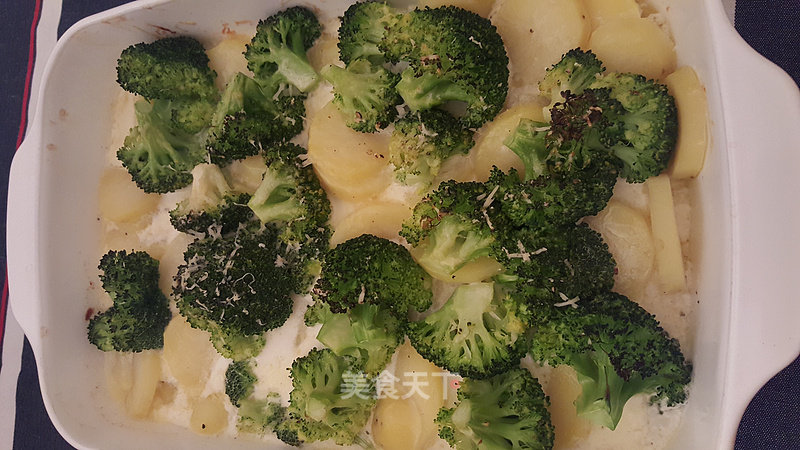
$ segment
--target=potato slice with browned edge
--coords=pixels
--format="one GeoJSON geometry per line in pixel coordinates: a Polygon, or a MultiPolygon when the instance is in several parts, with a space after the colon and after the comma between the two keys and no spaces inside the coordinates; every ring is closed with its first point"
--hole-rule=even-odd
{"type": "Polygon", "coordinates": [[[675,150],[668,172],[672,179],[679,179],[696,177],[702,170],[707,149],[709,145],[708,130],[708,107],[705,89],[694,70],[688,66],[683,66],[665,78],[665,83],[675,99],[678,112],[679,133],[675,150]]]}
{"type": "Polygon", "coordinates": [[[323,186],[329,191],[347,201],[368,199],[382,192],[393,181],[393,174],[387,159],[388,152],[389,136],[385,133],[360,133],[346,126],[342,117],[335,105],[330,103],[314,116],[309,128],[308,156],[323,186]]]}

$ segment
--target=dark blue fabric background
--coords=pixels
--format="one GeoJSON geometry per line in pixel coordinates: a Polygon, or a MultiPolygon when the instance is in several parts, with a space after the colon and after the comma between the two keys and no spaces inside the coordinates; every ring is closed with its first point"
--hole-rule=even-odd
{"type": "MultiPolygon", "coordinates": [[[[22,108],[28,49],[28,41],[35,2],[31,0],[4,0],[0,12],[0,98],[3,102],[0,112],[0,187],[7,193],[9,167],[15,149],[22,108]]],[[[769,382],[756,396],[745,414],[740,427],[736,445],[736,450],[765,449],[800,449],[800,357],[794,363],[769,382]]],[[[736,6],[736,28],[755,49],[787,70],[800,86],[800,0],[738,0],[736,6]]],[[[17,393],[17,409],[14,449],[50,449],[71,448],[58,434],[47,417],[40,395],[35,363],[27,341],[24,348],[17,393]]],[[[125,3],[125,0],[64,0],[59,28],[59,36],[74,23],[88,15],[125,3]]],[[[5,269],[6,197],[4,193],[0,198],[0,268],[5,269]]]]}

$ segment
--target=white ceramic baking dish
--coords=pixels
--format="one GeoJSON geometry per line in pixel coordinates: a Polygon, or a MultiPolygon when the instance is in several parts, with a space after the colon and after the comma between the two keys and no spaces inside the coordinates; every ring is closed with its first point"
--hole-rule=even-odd
{"type": "MultiPolygon", "coordinates": [[[[8,251],[10,291],[13,312],[27,334],[36,356],[44,402],[56,427],[72,445],[84,448],[174,448],[257,447],[255,443],[219,438],[202,438],[178,427],[133,421],[121,415],[104,390],[103,355],[85,341],[86,271],[98,264],[93,257],[99,230],[96,194],[112,119],[109,113],[115,88],[115,61],[123,47],[173,31],[199,36],[210,46],[228,30],[252,33],[256,20],[288,5],[286,1],[151,0],[131,3],[81,21],[61,38],[46,68],[34,122],[12,165],[8,210],[8,251]]],[[[752,51],[731,28],[719,0],[667,0],[666,10],[677,45],[680,63],[694,66],[707,87],[713,144],[699,180],[696,239],[699,305],[692,394],[674,448],[706,449],[731,447],[742,411],[760,386],[800,353],[800,307],[795,288],[800,250],[800,205],[794,203],[800,191],[800,94],[787,75],[752,51]]],[[[329,15],[343,11],[347,0],[326,0],[307,5],[329,15]]]]}

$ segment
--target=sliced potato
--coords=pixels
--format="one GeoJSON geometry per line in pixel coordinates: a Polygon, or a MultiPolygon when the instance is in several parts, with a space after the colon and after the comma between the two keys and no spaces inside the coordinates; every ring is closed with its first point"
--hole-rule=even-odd
{"type": "Polygon", "coordinates": [[[579,0],[501,0],[492,13],[491,20],[498,30],[506,46],[512,70],[511,83],[516,86],[535,85],[542,79],[546,69],[559,61],[564,53],[576,47],[585,47],[590,29],[583,3],[579,0]]]}
{"type": "Polygon", "coordinates": [[[430,447],[431,442],[437,439],[438,430],[434,420],[444,402],[443,383],[447,383],[446,372],[422,358],[410,344],[407,342],[398,349],[397,362],[394,374],[399,380],[394,383],[392,395],[386,390],[385,398],[379,400],[379,405],[384,404],[376,412],[373,422],[374,429],[380,437],[380,444],[384,443],[390,448],[425,449],[430,447]],[[402,440],[402,435],[406,436],[405,447],[402,440]]]}
{"type": "Polygon", "coordinates": [[[493,258],[488,257],[481,257],[465,265],[454,273],[451,279],[441,281],[447,281],[457,283],[469,283],[485,281],[498,274],[503,271],[503,266],[493,258]]]}
{"type": "Polygon", "coordinates": [[[703,167],[706,152],[709,145],[708,130],[708,107],[705,89],[694,70],[688,66],[683,66],[665,78],[665,83],[674,97],[678,111],[679,132],[675,151],[668,172],[672,179],[692,178],[698,176],[703,167]]]}
{"type": "Polygon", "coordinates": [[[154,212],[160,200],[160,196],[156,194],[149,194],[140,189],[132,180],[130,174],[123,168],[108,168],[102,175],[98,189],[100,216],[113,222],[124,223],[134,222],[154,212]]]}
{"type": "Polygon", "coordinates": [[[128,394],[126,404],[128,413],[133,417],[138,418],[144,418],[149,414],[155,393],[161,379],[161,356],[159,351],[153,350],[148,350],[135,355],[133,367],[133,382],[130,390],[128,394]]]}
{"type": "Polygon", "coordinates": [[[159,286],[165,295],[169,295],[172,291],[173,278],[177,275],[178,266],[184,263],[183,255],[185,251],[192,239],[188,234],[179,233],[170,243],[166,245],[163,254],[159,259],[159,286]]]}
{"type": "Polygon", "coordinates": [[[456,6],[476,13],[487,18],[494,4],[495,0],[419,0],[419,6],[423,7],[427,6],[433,8],[449,5],[456,6]]]}
{"type": "Polygon", "coordinates": [[[336,64],[339,60],[338,36],[332,36],[324,33],[314,44],[309,50],[307,54],[310,63],[317,71],[321,70],[324,66],[331,64],[336,64]]]}
{"type": "Polygon", "coordinates": [[[387,239],[397,239],[403,222],[411,216],[412,211],[409,206],[395,203],[370,203],[365,206],[356,210],[336,224],[331,240],[330,245],[334,246],[363,234],[370,234],[387,239]]]}
{"type": "Polygon", "coordinates": [[[384,450],[406,450],[419,448],[420,436],[422,429],[421,420],[415,405],[410,400],[383,398],[377,402],[374,412],[372,424],[372,434],[378,447],[384,450]]]}
{"type": "Polygon", "coordinates": [[[137,234],[143,230],[148,221],[142,221],[127,223],[114,223],[104,221],[101,242],[101,248],[104,254],[110,250],[144,250],[143,246],[137,234]]]}
{"type": "Polygon", "coordinates": [[[217,45],[206,52],[209,58],[209,67],[217,73],[216,85],[220,90],[224,89],[228,82],[239,72],[250,74],[250,72],[247,68],[247,62],[243,54],[246,49],[246,44],[251,40],[247,36],[235,35],[222,41],[217,45]]]}
{"type": "Polygon", "coordinates": [[[570,366],[562,365],[553,369],[545,391],[550,398],[551,404],[549,409],[552,423],[557,432],[555,438],[554,448],[559,449],[571,448],[588,435],[592,427],[591,423],[577,415],[574,402],[580,394],[582,389],[575,372],[570,366]]]}
{"type": "Polygon", "coordinates": [[[164,407],[173,403],[177,397],[178,393],[178,388],[174,384],[163,381],[159,382],[154,395],[152,407],[155,410],[164,407]]]}
{"type": "Polygon", "coordinates": [[[375,196],[386,188],[394,178],[387,159],[389,138],[387,133],[359,133],[346,126],[342,117],[335,105],[330,103],[315,115],[310,125],[308,151],[309,158],[321,182],[326,189],[345,200],[362,200],[375,196]]]}
{"type": "Polygon", "coordinates": [[[222,169],[224,175],[231,188],[235,191],[253,194],[261,183],[264,174],[266,170],[266,165],[263,157],[256,155],[240,160],[236,160],[222,169]]]}
{"type": "Polygon", "coordinates": [[[616,200],[612,200],[603,211],[591,220],[591,225],[601,234],[616,262],[618,272],[615,278],[615,291],[636,298],[644,289],[653,270],[655,253],[652,234],[647,218],[643,213],[616,200]]]}
{"type": "Polygon", "coordinates": [[[175,315],[166,328],[164,334],[164,343],[163,356],[169,370],[189,396],[194,397],[200,395],[205,387],[210,371],[211,365],[216,357],[216,353],[210,341],[210,336],[208,332],[193,328],[179,315],[175,315]]]}
{"type": "Polygon", "coordinates": [[[641,17],[641,11],[638,3],[634,0],[584,0],[584,4],[590,19],[593,29],[607,22],[617,19],[633,19],[641,17]]]}
{"type": "Polygon", "coordinates": [[[104,370],[109,393],[112,398],[121,405],[125,405],[127,397],[133,385],[134,353],[112,352],[104,352],[104,370]]]}
{"type": "Polygon", "coordinates": [[[225,400],[222,394],[212,394],[212,395],[198,399],[193,403],[192,412],[190,419],[190,428],[195,432],[202,435],[216,435],[223,431],[228,425],[228,414],[225,405],[225,400]]]}
{"type": "Polygon", "coordinates": [[[400,349],[396,370],[396,376],[400,379],[402,396],[407,396],[416,407],[420,422],[419,437],[419,448],[429,448],[430,442],[437,439],[438,429],[434,422],[439,410],[443,405],[446,392],[444,385],[449,381],[447,372],[422,358],[407,341],[400,349]],[[414,392],[416,382],[418,390],[414,392]]]}
{"type": "Polygon", "coordinates": [[[675,70],[676,64],[676,55],[673,41],[657,24],[650,20],[641,18],[610,20],[599,26],[592,32],[589,42],[589,47],[604,64],[607,70],[615,72],[628,72],[641,74],[649,79],[662,79],[675,70]]]}
{"type": "Polygon", "coordinates": [[[670,181],[666,174],[646,180],[648,190],[652,233],[654,238],[655,258],[660,283],[663,290],[668,293],[686,290],[685,273],[680,242],[678,232],[670,181]]]}
{"type": "Polygon", "coordinates": [[[475,147],[471,151],[474,162],[474,170],[478,180],[486,181],[493,166],[497,167],[504,171],[514,168],[524,174],[525,167],[520,158],[503,144],[504,141],[517,126],[522,118],[534,120],[543,120],[542,109],[541,105],[533,104],[522,104],[509,109],[501,113],[490,123],[477,132],[475,147]]]}
{"type": "Polygon", "coordinates": [[[439,172],[432,183],[431,187],[438,186],[441,182],[449,180],[454,180],[458,182],[467,182],[475,180],[474,163],[473,159],[468,155],[458,154],[450,157],[443,161],[439,172]]]}

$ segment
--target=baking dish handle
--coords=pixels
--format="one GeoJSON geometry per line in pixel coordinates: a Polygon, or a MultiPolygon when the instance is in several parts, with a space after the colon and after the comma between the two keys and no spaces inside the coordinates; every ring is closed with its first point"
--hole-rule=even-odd
{"type": "Polygon", "coordinates": [[[733,413],[725,436],[735,436],[738,421],[752,398],[769,379],[795,359],[800,352],[800,300],[798,260],[800,256],[800,92],[791,78],[777,66],[768,62],[753,50],[727,25],[721,33],[727,42],[717,46],[719,50],[717,61],[722,92],[734,93],[722,99],[724,105],[728,154],[731,160],[731,186],[734,204],[733,292],[725,394],[727,404],[722,407],[733,413]]]}
{"type": "Polygon", "coordinates": [[[41,309],[38,240],[37,232],[38,228],[40,189],[41,150],[42,146],[41,127],[34,124],[14,156],[10,170],[7,212],[7,236],[9,299],[14,315],[24,331],[34,350],[38,353],[40,346],[39,336],[41,309]]]}

